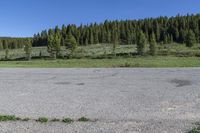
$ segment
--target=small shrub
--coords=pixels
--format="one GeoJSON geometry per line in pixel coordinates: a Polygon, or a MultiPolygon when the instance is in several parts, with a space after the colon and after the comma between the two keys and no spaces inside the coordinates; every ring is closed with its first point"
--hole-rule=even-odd
{"type": "Polygon", "coordinates": [[[38,122],[44,123],[48,122],[48,118],[44,117],[41,117],[36,120],[38,122]]]}
{"type": "Polygon", "coordinates": [[[82,117],[77,120],[80,122],[86,122],[90,121],[90,119],[83,117],[82,117]]]}
{"type": "Polygon", "coordinates": [[[50,121],[52,122],[59,122],[61,120],[59,119],[55,118],[50,121]]]}
{"type": "Polygon", "coordinates": [[[200,127],[196,128],[188,132],[189,133],[200,133],[200,127]]]}
{"type": "Polygon", "coordinates": [[[0,115],[0,121],[16,121],[18,119],[13,115],[0,115]]]}
{"type": "Polygon", "coordinates": [[[62,122],[67,123],[72,123],[74,121],[70,118],[64,118],[62,121],[62,122]]]}
{"type": "Polygon", "coordinates": [[[31,119],[29,118],[23,118],[25,119],[21,119],[21,121],[29,121],[31,119]]]}
{"type": "Polygon", "coordinates": [[[17,121],[21,121],[22,119],[20,117],[16,117],[16,119],[17,121]]]}

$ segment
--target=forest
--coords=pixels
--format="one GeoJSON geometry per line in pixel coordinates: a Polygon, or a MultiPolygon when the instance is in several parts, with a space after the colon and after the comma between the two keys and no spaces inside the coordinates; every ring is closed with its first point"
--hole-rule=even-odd
{"type": "MultiPolygon", "coordinates": [[[[55,59],[62,56],[73,57],[76,55],[75,53],[87,52],[90,48],[86,50],[81,49],[77,50],[78,47],[91,46],[101,45],[103,48],[102,53],[104,55],[108,53],[117,56],[116,49],[123,45],[130,45],[135,46],[137,56],[138,55],[151,55],[153,56],[159,53],[165,54],[167,49],[167,54],[170,54],[170,48],[174,43],[173,47],[178,46],[176,49],[176,54],[179,54],[183,45],[189,48],[196,47],[190,50],[189,55],[191,53],[196,56],[200,55],[199,51],[200,35],[200,14],[192,15],[194,14],[182,16],[180,15],[173,17],[166,17],[150,18],[135,20],[121,20],[111,21],[107,20],[103,23],[94,23],[83,25],[78,26],[73,24],[65,25],[61,27],[57,26],[54,28],[46,30],[36,34],[32,37],[28,38],[20,38],[0,37],[0,50],[5,51],[4,54],[6,61],[11,56],[9,51],[19,49],[23,49],[25,52],[25,58],[30,60],[32,56],[36,56],[40,57],[44,55],[42,50],[35,52],[39,54],[33,54],[33,47],[39,47],[46,48],[46,52],[45,56],[49,56],[55,59]],[[105,50],[105,45],[111,47],[110,53],[105,50]],[[63,50],[68,50],[67,55],[63,55],[63,50]],[[194,49],[199,50],[194,52],[194,49]]],[[[17,58],[16,54],[11,55],[17,58]]],[[[117,53],[122,55],[127,52],[123,53],[117,53]]],[[[93,51],[93,55],[95,55],[95,51],[93,51]]],[[[134,50],[131,52],[135,52],[134,50]]]]}
{"type": "Polygon", "coordinates": [[[112,43],[116,41],[120,44],[136,44],[137,42],[139,32],[142,31],[145,35],[148,41],[150,41],[151,35],[155,33],[156,42],[162,44],[174,42],[179,43],[185,43],[187,38],[186,37],[189,31],[194,35],[196,43],[199,43],[200,39],[200,14],[190,15],[182,16],[178,15],[175,17],[166,17],[150,18],[138,20],[132,20],[110,21],[106,20],[105,22],[100,24],[94,23],[86,25],[82,25],[78,26],[72,24],[65,26],[64,24],[61,29],[57,26],[53,29],[45,30],[40,33],[34,35],[33,40],[33,46],[47,46],[48,35],[58,33],[60,37],[61,41],[61,45],[63,45],[65,40],[69,34],[73,35],[79,45],[83,45],[103,43],[112,43]]]}

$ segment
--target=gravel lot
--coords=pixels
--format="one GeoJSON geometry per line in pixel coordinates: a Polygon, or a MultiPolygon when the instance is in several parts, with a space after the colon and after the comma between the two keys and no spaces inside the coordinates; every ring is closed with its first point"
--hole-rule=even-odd
{"type": "Polygon", "coordinates": [[[50,118],[58,118],[69,117],[75,119],[84,116],[97,121],[95,122],[80,123],[76,122],[72,124],[56,123],[41,124],[32,121],[28,122],[4,122],[0,123],[0,132],[3,133],[74,133],[159,133],[184,133],[193,127],[193,123],[200,120],[200,69],[194,68],[184,68],[182,69],[175,68],[171,69],[0,69],[0,114],[14,115],[22,117],[38,118],[42,116],[50,118]]]}

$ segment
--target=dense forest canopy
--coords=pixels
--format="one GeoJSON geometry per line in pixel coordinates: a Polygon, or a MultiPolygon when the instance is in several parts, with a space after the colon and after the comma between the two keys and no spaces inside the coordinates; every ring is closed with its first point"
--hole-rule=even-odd
{"type": "Polygon", "coordinates": [[[26,45],[28,40],[33,38],[16,38],[4,37],[0,37],[0,50],[7,49],[15,49],[22,48],[26,45]]]}
{"type": "Polygon", "coordinates": [[[141,30],[144,33],[148,41],[150,41],[150,38],[154,33],[156,38],[156,42],[161,43],[169,43],[173,42],[180,43],[185,43],[187,39],[186,34],[191,31],[193,35],[194,33],[195,40],[198,44],[200,41],[200,13],[195,15],[188,15],[184,16],[178,15],[175,17],[166,17],[150,18],[138,20],[132,20],[110,21],[106,20],[105,22],[100,24],[94,23],[87,25],[83,25],[77,26],[72,24],[65,26],[64,24],[61,29],[57,26],[53,29],[45,30],[40,33],[34,35],[33,40],[33,46],[46,46],[48,37],[51,34],[59,33],[61,40],[61,46],[64,42],[68,35],[73,35],[79,45],[83,45],[103,43],[112,43],[117,40],[121,44],[136,44],[138,38],[138,34],[141,30]]]}
{"type": "MultiPolygon", "coordinates": [[[[187,34],[190,33],[191,37],[196,43],[200,43],[200,14],[194,15],[186,15],[184,16],[178,15],[175,17],[167,17],[149,18],[138,20],[133,20],[109,21],[107,20],[103,23],[98,24],[96,23],[92,23],[87,25],[83,25],[77,26],[73,24],[68,25],[64,25],[60,28],[57,26],[52,29],[42,31],[41,33],[35,34],[33,38],[31,38],[33,46],[47,46],[49,36],[52,35],[52,36],[56,34],[60,40],[61,45],[65,45],[65,41],[67,37],[72,35],[75,38],[78,45],[84,45],[104,43],[109,43],[130,44],[136,44],[137,42],[139,32],[143,32],[149,43],[153,33],[155,36],[156,42],[162,44],[175,42],[178,43],[183,43],[187,42],[187,34]]],[[[29,38],[0,38],[0,50],[9,48],[10,49],[23,48],[26,44],[29,38]]]]}

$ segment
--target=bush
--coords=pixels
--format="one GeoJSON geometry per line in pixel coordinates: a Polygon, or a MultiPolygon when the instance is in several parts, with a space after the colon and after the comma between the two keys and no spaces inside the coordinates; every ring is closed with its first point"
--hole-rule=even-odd
{"type": "Polygon", "coordinates": [[[52,122],[59,122],[61,120],[59,119],[55,118],[50,121],[52,122]]]}
{"type": "Polygon", "coordinates": [[[48,122],[48,118],[44,117],[41,117],[36,120],[38,122],[44,123],[48,122]]]}
{"type": "Polygon", "coordinates": [[[72,123],[74,121],[70,118],[64,118],[62,121],[62,122],[67,123],[72,123]]]}
{"type": "Polygon", "coordinates": [[[25,119],[21,119],[21,121],[29,121],[31,119],[29,118],[23,118],[25,119]]]}
{"type": "Polygon", "coordinates": [[[16,121],[18,119],[13,115],[0,115],[0,121],[16,121]]]}
{"type": "Polygon", "coordinates": [[[196,128],[188,132],[189,133],[200,133],[200,127],[196,128]]]}
{"type": "Polygon", "coordinates": [[[82,117],[77,120],[80,122],[86,122],[90,121],[90,119],[83,117],[82,117]]]}

